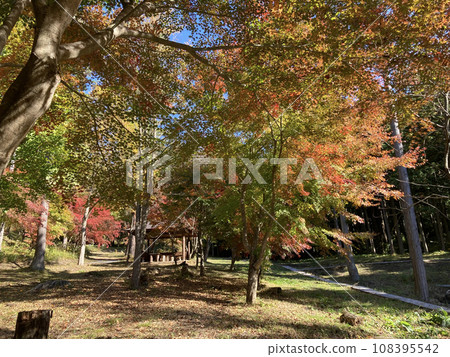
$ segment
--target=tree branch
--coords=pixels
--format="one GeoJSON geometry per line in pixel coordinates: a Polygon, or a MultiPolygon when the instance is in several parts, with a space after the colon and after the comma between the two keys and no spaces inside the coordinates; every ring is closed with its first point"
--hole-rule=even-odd
{"type": "Polygon", "coordinates": [[[5,18],[4,22],[0,28],[0,54],[1,54],[8,38],[11,32],[21,15],[24,9],[30,2],[30,0],[16,0],[12,8],[10,14],[5,18]]]}

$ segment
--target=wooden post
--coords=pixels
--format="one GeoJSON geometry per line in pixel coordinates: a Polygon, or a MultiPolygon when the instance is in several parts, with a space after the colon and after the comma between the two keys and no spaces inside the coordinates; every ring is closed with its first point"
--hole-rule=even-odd
{"type": "Polygon", "coordinates": [[[18,313],[15,332],[14,337],[16,339],[47,339],[49,330],[50,320],[53,314],[53,310],[35,310],[33,311],[25,311],[18,313]]]}
{"type": "Polygon", "coordinates": [[[182,260],[185,261],[186,259],[186,239],[184,235],[182,238],[182,260]]]}

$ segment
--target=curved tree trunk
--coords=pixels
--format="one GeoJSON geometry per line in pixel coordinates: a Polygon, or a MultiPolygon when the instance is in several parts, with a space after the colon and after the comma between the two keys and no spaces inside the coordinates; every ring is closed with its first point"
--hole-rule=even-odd
{"type": "MultiPolygon", "coordinates": [[[[354,261],[354,257],[352,251],[352,247],[349,245],[344,243],[343,245],[346,257],[346,263],[350,278],[355,283],[359,281],[359,274],[356,266],[354,261]]],[[[348,234],[349,232],[349,228],[348,226],[344,215],[340,215],[340,217],[341,229],[344,234],[348,234]]]]}
{"type": "Polygon", "coordinates": [[[36,17],[36,33],[31,54],[23,69],[4,95],[0,107],[0,175],[2,175],[12,155],[34,124],[48,109],[52,101],[56,89],[60,82],[60,77],[58,73],[58,65],[59,47],[62,35],[72,20],[71,16],[75,13],[79,5],[80,0],[60,0],[56,2],[33,1],[33,6],[36,17]]]}
{"type": "Polygon", "coordinates": [[[90,207],[86,206],[84,214],[82,220],[82,222],[80,234],[80,242],[81,246],[79,258],[78,263],[78,265],[84,265],[85,256],[86,244],[86,238],[87,224],[90,212],[90,207]]]}
{"type": "MultiPolygon", "coordinates": [[[[400,201],[402,210],[404,217],[404,221],[410,256],[412,264],[415,282],[415,292],[421,299],[425,301],[429,300],[429,293],[425,267],[423,259],[417,223],[416,218],[407,169],[402,166],[397,167],[401,189],[404,195],[400,201]]],[[[394,144],[395,154],[396,157],[403,157],[403,148],[402,141],[397,119],[395,117],[391,122],[392,135],[396,137],[394,144]]]]}
{"type": "Polygon", "coordinates": [[[42,200],[42,211],[40,215],[40,221],[37,234],[37,238],[34,257],[30,267],[33,270],[45,270],[45,262],[46,240],[47,227],[48,221],[49,203],[44,197],[42,200]]]}

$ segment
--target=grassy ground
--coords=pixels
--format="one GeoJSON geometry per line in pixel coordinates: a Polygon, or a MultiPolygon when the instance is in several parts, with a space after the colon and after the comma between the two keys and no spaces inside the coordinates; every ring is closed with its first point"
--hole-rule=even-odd
{"type": "MultiPolygon", "coordinates": [[[[412,298],[416,298],[414,291],[414,280],[412,268],[408,255],[363,256],[355,256],[355,258],[360,276],[360,285],[372,288],[377,290],[412,298]],[[386,264],[377,264],[382,261],[386,262],[390,261],[394,263],[386,264]],[[400,263],[395,263],[395,261],[403,261],[400,263]]],[[[440,305],[446,304],[443,300],[445,293],[449,288],[438,286],[441,285],[450,284],[450,253],[446,252],[438,252],[424,255],[427,276],[430,292],[430,302],[440,305]]],[[[341,282],[352,283],[349,279],[345,263],[342,258],[331,257],[317,260],[337,281],[341,282]]],[[[289,262],[286,264],[300,269],[304,269],[310,273],[324,277],[329,277],[327,273],[322,269],[311,259],[306,259],[299,262],[289,262]]]]}
{"type": "Polygon", "coordinates": [[[193,267],[193,277],[181,278],[178,267],[168,266],[159,267],[160,273],[151,275],[149,286],[138,291],[129,290],[129,271],[119,278],[126,265],[121,251],[90,249],[86,267],[78,267],[75,260],[64,257],[62,264],[55,262],[47,264],[47,270],[42,273],[33,272],[6,261],[0,264],[0,337],[8,338],[12,337],[18,311],[38,309],[54,309],[50,330],[50,337],[55,338],[66,332],[60,337],[69,338],[335,338],[448,337],[449,330],[429,322],[431,315],[408,305],[356,292],[350,292],[360,303],[353,301],[344,290],[335,286],[300,277],[276,264],[268,273],[257,304],[250,306],[245,305],[245,262],[238,262],[236,272],[227,272],[229,261],[221,259],[211,259],[207,266],[207,277],[200,278],[193,267]],[[66,279],[72,284],[68,287],[31,293],[30,289],[40,282],[52,279],[66,279]],[[345,308],[364,317],[363,324],[355,327],[340,323],[338,318],[345,308]],[[272,296],[268,289],[271,285],[283,287],[282,296],[272,296]],[[114,282],[111,288],[98,299],[108,286],[114,282]]]}

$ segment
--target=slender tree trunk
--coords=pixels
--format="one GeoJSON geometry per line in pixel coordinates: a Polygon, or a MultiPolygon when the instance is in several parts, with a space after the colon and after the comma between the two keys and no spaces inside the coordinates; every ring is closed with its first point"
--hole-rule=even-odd
{"type": "Polygon", "coordinates": [[[136,222],[135,239],[136,243],[135,250],[132,275],[131,286],[132,289],[138,289],[140,284],[141,265],[142,249],[143,243],[146,233],[147,223],[147,219],[149,208],[149,197],[147,194],[146,196],[144,204],[137,204],[136,215],[136,222]]]}
{"type": "Polygon", "coordinates": [[[141,257],[142,241],[143,241],[141,233],[142,233],[142,226],[141,228],[142,221],[141,217],[142,211],[142,205],[137,203],[136,210],[136,216],[135,239],[135,252],[134,256],[132,276],[131,283],[131,289],[138,289],[139,287],[141,267],[141,257]]]}
{"type": "Polygon", "coordinates": [[[128,236],[127,253],[127,260],[125,261],[129,262],[130,257],[134,257],[136,244],[136,236],[135,238],[136,230],[136,213],[134,213],[132,219],[130,227],[130,231],[128,236]]]}
{"type": "MultiPolygon", "coordinates": [[[[401,190],[404,195],[400,201],[404,218],[406,234],[408,242],[409,252],[412,264],[415,282],[415,292],[422,300],[427,301],[429,300],[429,293],[425,267],[423,259],[415,212],[411,191],[407,169],[402,166],[397,167],[401,190]]],[[[403,148],[401,136],[396,117],[394,117],[391,122],[392,135],[396,137],[394,144],[395,154],[396,157],[403,157],[403,148]]]]}
{"type": "Polygon", "coordinates": [[[85,211],[82,219],[82,223],[80,233],[80,242],[81,246],[80,251],[78,263],[78,265],[84,265],[85,257],[86,246],[86,242],[87,224],[90,212],[90,208],[88,204],[85,208],[85,211]]]}
{"type": "MultiPolygon", "coordinates": [[[[368,215],[366,207],[363,207],[364,216],[365,220],[365,224],[367,232],[372,233],[368,215]]],[[[370,236],[369,241],[370,246],[370,250],[372,254],[376,254],[376,250],[373,238],[374,237],[370,236]]]]}
{"type": "Polygon", "coordinates": [[[397,214],[395,211],[395,203],[394,205],[394,212],[393,217],[394,225],[393,229],[395,232],[396,237],[399,248],[399,252],[400,254],[404,254],[405,252],[404,248],[403,241],[400,228],[400,223],[398,219],[397,214]]]}
{"type": "Polygon", "coordinates": [[[0,251],[2,251],[2,246],[4,235],[5,228],[6,224],[5,222],[1,222],[0,225],[0,251]]]}
{"type": "Polygon", "coordinates": [[[200,276],[202,277],[206,275],[205,272],[205,250],[203,246],[203,239],[200,239],[199,241],[200,259],[199,265],[200,267],[200,276]]]}
{"type": "Polygon", "coordinates": [[[47,227],[48,221],[49,203],[44,197],[41,204],[42,206],[42,211],[40,215],[40,220],[38,229],[37,234],[37,238],[34,257],[30,267],[33,270],[45,270],[45,262],[46,240],[47,227]]]}
{"type": "Polygon", "coordinates": [[[449,250],[450,246],[450,238],[449,221],[447,213],[447,211],[445,203],[441,199],[440,204],[441,210],[443,213],[442,220],[445,238],[446,244],[447,242],[447,247],[449,250]]]}
{"type": "Polygon", "coordinates": [[[68,237],[67,234],[64,234],[63,238],[63,242],[62,246],[64,250],[67,250],[68,241],[68,237]]]}
{"type": "Polygon", "coordinates": [[[419,237],[422,243],[424,252],[426,253],[430,253],[429,252],[428,246],[426,240],[426,236],[423,229],[422,220],[420,214],[417,214],[417,221],[419,233],[420,234],[419,237]]]}
{"type": "Polygon", "coordinates": [[[209,254],[211,247],[211,240],[209,237],[205,240],[204,249],[204,254],[203,254],[205,262],[209,261],[208,260],[209,254]]]}
{"type": "MultiPolygon", "coordinates": [[[[438,237],[439,242],[441,251],[445,251],[445,240],[444,236],[443,225],[441,217],[441,214],[438,210],[434,215],[436,228],[436,232],[438,237]]],[[[439,210],[439,205],[438,208],[439,210]]]]}
{"type": "Polygon", "coordinates": [[[0,54],[1,54],[8,38],[11,32],[21,15],[25,7],[31,0],[16,0],[10,13],[6,18],[0,28],[0,54]]]}
{"type": "Polygon", "coordinates": [[[237,257],[237,249],[235,248],[231,248],[232,255],[231,256],[231,262],[229,270],[232,271],[234,270],[235,264],[237,257]]]}
{"type": "MultiPolygon", "coordinates": [[[[346,257],[346,263],[350,278],[355,283],[359,281],[359,274],[356,266],[354,260],[353,251],[352,253],[352,248],[350,245],[343,243],[345,244],[343,244],[346,257]]],[[[344,215],[340,215],[340,217],[341,229],[344,234],[348,234],[349,232],[349,228],[348,226],[344,215]]]]}
{"type": "Polygon", "coordinates": [[[258,288],[258,279],[260,268],[257,263],[257,258],[255,252],[250,253],[249,261],[248,276],[247,288],[246,303],[248,304],[252,304],[256,301],[258,288]]]}
{"type": "Polygon", "coordinates": [[[135,255],[136,245],[136,235],[132,233],[129,239],[129,249],[127,257],[127,261],[128,263],[131,257],[132,259],[135,255]]]}
{"type": "Polygon", "coordinates": [[[382,198],[381,205],[382,221],[383,225],[384,233],[388,243],[389,244],[390,254],[393,255],[395,254],[395,251],[392,237],[388,218],[387,209],[384,198],[383,200],[382,198]]]}

